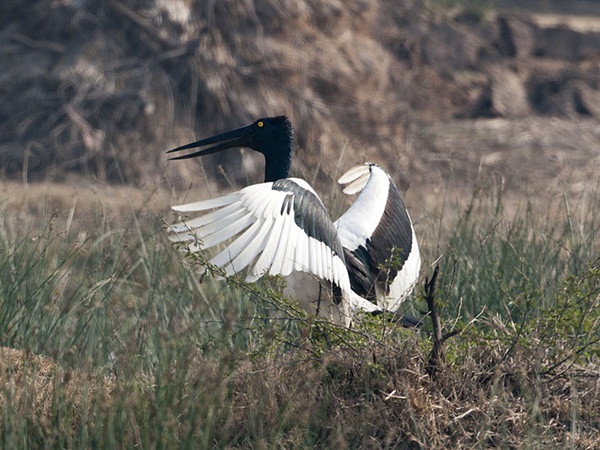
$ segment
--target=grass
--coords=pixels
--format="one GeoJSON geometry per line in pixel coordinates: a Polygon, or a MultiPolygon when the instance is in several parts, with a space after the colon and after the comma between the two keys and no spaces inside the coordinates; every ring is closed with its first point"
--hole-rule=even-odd
{"type": "MultiPolygon", "coordinates": [[[[192,266],[166,241],[160,217],[111,225],[101,217],[91,219],[91,225],[78,231],[55,214],[25,227],[5,213],[0,224],[0,441],[7,448],[323,448],[594,448],[600,444],[598,379],[600,288],[596,211],[577,219],[570,211],[559,218],[540,215],[526,207],[523,213],[507,214],[502,197],[476,193],[467,207],[441,229],[439,218],[417,221],[426,261],[438,260],[441,270],[437,296],[446,330],[461,329],[461,333],[446,342],[447,363],[434,377],[425,373],[431,343],[429,326],[420,332],[396,328],[382,321],[364,318],[351,332],[312,319],[280,300],[276,278],[254,287],[232,279],[223,284],[207,276],[200,284],[192,266]]],[[[415,314],[425,306],[418,296],[409,304],[415,314]]]]}

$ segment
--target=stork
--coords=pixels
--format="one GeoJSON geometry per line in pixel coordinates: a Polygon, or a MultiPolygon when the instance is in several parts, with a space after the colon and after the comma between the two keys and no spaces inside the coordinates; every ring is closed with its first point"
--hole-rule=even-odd
{"type": "Polygon", "coordinates": [[[197,252],[230,241],[210,262],[221,268],[228,276],[246,270],[246,281],[253,282],[266,274],[283,276],[286,281],[284,294],[299,302],[302,307],[318,316],[328,317],[336,323],[351,326],[353,313],[360,310],[374,314],[388,310],[393,312],[413,289],[419,275],[420,255],[414,229],[400,193],[387,173],[376,164],[368,163],[354,167],[339,179],[339,183],[348,185],[343,191],[348,194],[360,194],[349,209],[334,223],[322,202],[309,184],[302,179],[289,178],[294,134],[291,123],[285,115],[258,119],[249,125],[173,149],[166,153],[208,146],[201,150],[172,157],[171,160],[180,160],[216,153],[232,147],[246,147],[265,155],[265,183],[251,185],[236,192],[215,198],[176,206],[172,209],[180,214],[201,213],[200,216],[169,226],[172,241],[186,243],[190,251],[197,252]]]}

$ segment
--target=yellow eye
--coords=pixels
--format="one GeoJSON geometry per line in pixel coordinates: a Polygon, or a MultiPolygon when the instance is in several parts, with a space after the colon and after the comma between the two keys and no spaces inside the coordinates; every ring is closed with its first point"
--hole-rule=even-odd
{"type": "Polygon", "coordinates": [[[257,124],[258,127],[262,128],[264,126],[264,122],[262,121],[258,121],[257,124]]]}

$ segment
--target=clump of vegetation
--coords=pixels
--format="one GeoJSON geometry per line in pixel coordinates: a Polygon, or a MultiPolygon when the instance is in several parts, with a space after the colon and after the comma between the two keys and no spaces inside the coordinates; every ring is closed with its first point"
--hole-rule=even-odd
{"type": "MultiPolygon", "coordinates": [[[[596,217],[586,218],[586,228],[573,228],[571,218],[556,226],[528,214],[506,219],[501,201],[476,195],[468,208],[442,233],[441,246],[423,245],[426,259],[439,263],[440,271],[434,294],[444,333],[456,333],[442,343],[445,358],[433,373],[428,368],[434,338],[428,317],[422,330],[406,330],[378,317],[363,316],[350,331],[310,317],[281,298],[278,278],[251,286],[232,277],[221,283],[206,275],[200,284],[193,265],[182,263],[181,256],[166,240],[160,221],[116,227],[102,221],[76,236],[55,217],[42,226],[19,227],[5,215],[0,227],[0,438],[5,446],[72,448],[141,446],[177,448],[228,447],[470,448],[474,447],[593,448],[600,443],[597,382],[600,308],[600,261],[597,257],[596,217]]],[[[427,310],[421,286],[405,312],[427,310]]],[[[431,279],[433,269],[425,269],[425,275],[431,279]]]]}

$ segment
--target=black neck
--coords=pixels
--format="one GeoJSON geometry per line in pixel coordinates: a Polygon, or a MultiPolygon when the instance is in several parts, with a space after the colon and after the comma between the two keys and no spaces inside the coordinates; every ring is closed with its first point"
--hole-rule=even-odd
{"type": "Polygon", "coordinates": [[[286,153],[273,155],[265,155],[265,182],[273,182],[282,179],[288,178],[291,164],[291,151],[286,153]]]}

